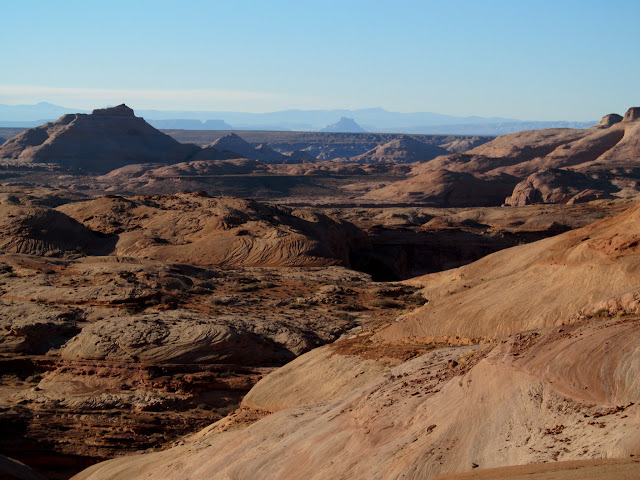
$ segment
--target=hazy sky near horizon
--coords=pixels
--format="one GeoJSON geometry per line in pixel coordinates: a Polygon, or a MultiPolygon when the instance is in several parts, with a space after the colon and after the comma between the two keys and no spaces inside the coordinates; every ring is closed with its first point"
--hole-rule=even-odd
{"type": "Polygon", "coordinates": [[[380,108],[403,112],[427,111],[462,116],[472,115],[509,117],[530,120],[594,120],[609,112],[623,113],[630,106],[640,106],[640,0],[496,0],[384,1],[372,0],[278,1],[146,1],[66,1],[5,0],[0,19],[0,41],[3,63],[0,79],[0,104],[30,104],[45,101],[82,110],[125,102],[134,109],[201,110],[263,112],[287,109],[380,108]]]}

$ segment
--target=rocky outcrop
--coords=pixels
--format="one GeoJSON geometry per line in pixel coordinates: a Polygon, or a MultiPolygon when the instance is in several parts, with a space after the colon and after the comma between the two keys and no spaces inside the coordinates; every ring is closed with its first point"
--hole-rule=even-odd
{"type": "Polygon", "coordinates": [[[623,120],[623,122],[634,122],[638,120],[640,120],[640,107],[631,107],[625,114],[623,120]]]}
{"type": "Polygon", "coordinates": [[[598,199],[612,198],[612,193],[620,190],[605,179],[596,178],[582,173],[558,169],[549,169],[531,175],[514,187],[512,195],[506,198],[505,205],[516,206],[521,206],[539,203],[581,203],[598,199]]]}
{"type": "MultiPolygon", "coordinates": [[[[584,201],[588,198],[607,198],[608,194],[625,191],[619,195],[636,195],[640,157],[640,108],[633,107],[626,113],[624,119],[616,114],[605,115],[597,126],[585,129],[553,129],[524,131],[499,137],[465,152],[441,156],[417,165],[411,172],[417,176],[431,172],[444,170],[475,175],[495,175],[506,174],[527,182],[527,177],[544,171],[570,168],[584,175],[583,180],[587,183],[589,177],[607,175],[612,184],[619,184],[625,187],[612,188],[605,185],[603,192],[600,185],[587,185],[581,190],[574,191],[574,195],[579,195],[574,201],[584,201]],[[580,193],[585,189],[591,192],[580,193]]],[[[508,204],[518,204],[533,200],[534,192],[524,183],[516,193],[519,199],[508,200],[508,204]],[[528,190],[532,196],[526,200],[524,190],[528,190]]],[[[569,201],[565,194],[573,190],[569,189],[556,197],[560,201],[569,201]]],[[[399,183],[397,190],[401,191],[406,182],[419,183],[410,179],[399,183]]],[[[555,201],[550,194],[547,201],[555,201]]],[[[563,177],[568,179],[571,174],[567,173],[563,177]]],[[[575,174],[576,179],[581,175],[575,174]]]]}
{"type": "Polygon", "coordinates": [[[95,110],[91,115],[83,114],[67,114],[54,122],[30,129],[15,137],[0,147],[0,162],[18,166],[34,164],[53,164],[63,168],[77,169],[89,172],[107,172],[126,165],[152,162],[171,163],[182,161],[200,149],[194,145],[182,144],[155,129],[141,118],[135,116],[132,110],[125,105],[115,107],[95,110]]]}
{"type": "Polygon", "coordinates": [[[142,362],[155,365],[170,364],[188,364],[209,365],[223,364],[266,365],[281,364],[314,347],[318,338],[323,336],[321,332],[302,331],[296,323],[272,316],[262,318],[256,317],[218,316],[212,319],[205,319],[199,314],[187,311],[176,310],[159,314],[130,316],[116,315],[88,325],[61,350],[61,357],[67,359],[106,360],[116,362],[142,362]]]}
{"type": "Polygon", "coordinates": [[[242,154],[227,150],[219,150],[218,148],[209,146],[205,146],[188,159],[191,161],[197,161],[218,160],[222,160],[239,158],[243,158],[242,154]]]}
{"type": "MultiPolygon", "coordinates": [[[[267,144],[279,152],[288,152],[298,150],[305,150],[321,161],[333,160],[338,158],[345,159],[363,154],[400,136],[399,134],[383,133],[340,133],[288,131],[249,131],[244,130],[235,132],[252,145],[267,144]]],[[[410,136],[425,144],[433,146],[440,146],[450,153],[462,152],[478,146],[494,139],[494,137],[471,135],[431,135],[415,134],[410,136]]],[[[165,132],[183,143],[194,143],[200,145],[208,145],[229,132],[182,130],[172,130],[165,132]]],[[[442,155],[441,151],[437,150],[437,155],[442,155]]],[[[429,159],[436,157],[432,155],[429,159]]]]}
{"type": "Polygon", "coordinates": [[[607,128],[622,121],[623,117],[617,114],[613,113],[612,114],[608,114],[602,117],[601,121],[594,127],[592,128],[607,128]]]}

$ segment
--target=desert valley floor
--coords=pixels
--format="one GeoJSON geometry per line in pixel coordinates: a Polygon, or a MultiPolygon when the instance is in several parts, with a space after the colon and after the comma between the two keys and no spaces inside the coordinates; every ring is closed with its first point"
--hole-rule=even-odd
{"type": "Polygon", "coordinates": [[[604,116],[598,125],[584,129],[531,130],[497,137],[294,132],[158,131],[124,105],[73,115],[27,130],[0,127],[0,238],[0,479],[100,480],[165,479],[478,479],[640,479],[640,171],[640,108],[604,116]]]}

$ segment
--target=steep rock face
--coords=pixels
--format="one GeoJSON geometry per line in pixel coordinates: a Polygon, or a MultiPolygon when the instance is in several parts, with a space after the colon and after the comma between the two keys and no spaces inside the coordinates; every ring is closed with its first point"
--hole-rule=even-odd
{"type": "Polygon", "coordinates": [[[112,460],[91,467],[77,475],[74,480],[106,480],[146,478],[252,479],[267,471],[272,478],[305,479],[349,478],[356,479],[429,479],[438,475],[472,471],[475,467],[488,468],[532,463],[597,458],[625,458],[640,453],[638,408],[635,404],[640,400],[639,370],[640,322],[632,319],[568,326],[514,336],[496,347],[473,350],[464,347],[441,349],[397,366],[389,374],[332,401],[280,411],[243,430],[218,434],[206,432],[183,445],[163,452],[112,460]]]}
{"type": "Polygon", "coordinates": [[[520,206],[538,203],[579,203],[596,199],[611,198],[611,193],[620,190],[605,179],[594,178],[585,174],[568,170],[554,169],[548,169],[531,175],[514,187],[512,195],[505,200],[505,205],[520,206]]]}
{"type": "Polygon", "coordinates": [[[15,137],[0,147],[0,161],[15,165],[50,163],[66,168],[80,169],[91,172],[106,172],[129,164],[153,162],[172,163],[184,160],[199,149],[194,145],[182,144],[155,129],[141,118],[135,117],[132,110],[124,105],[116,107],[96,110],[90,115],[84,114],[67,114],[54,122],[30,129],[15,137]]]}
{"type": "Polygon", "coordinates": [[[503,203],[504,199],[502,194],[511,192],[518,179],[507,175],[498,175],[494,177],[479,177],[465,172],[454,172],[442,169],[429,171],[391,184],[380,189],[373,190],[364,195],[363,199],[382,201],[421,203],[426,203],[434,206],[445,207],[496,206],[503,203]]]}
{"type": "MultiPolygon", "coordinates": [[[[436,156],[446,154],[447,150],[441,146],[426,144],[407,135],[402,135],[361,155],[354,157],[348,159],[349,163],[413,163],[428,160],[436,156]]],[[[456,148],[454,144],[450,148],[456,148]]]]}

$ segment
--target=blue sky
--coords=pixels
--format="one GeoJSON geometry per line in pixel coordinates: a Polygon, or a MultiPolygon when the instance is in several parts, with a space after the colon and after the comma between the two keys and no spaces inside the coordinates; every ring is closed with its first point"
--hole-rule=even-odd
{"type": "Polygon", "coordinates": [[[219,110],[261,112],[293,108],[316,109],[381,107],[400,112],[428,111],[456,115],[502,116],[531,120],[592,120],[611,112],[623,113],[628,107],[640,105],[640,0],[534,0],[312,1],[161,1],[55,1],[4,0],[0,22],[2,73],[0,77],[0,104],[18,104],[45,101],[76,108],[90,108],[124,102],[137,109],[219,110]]]}

